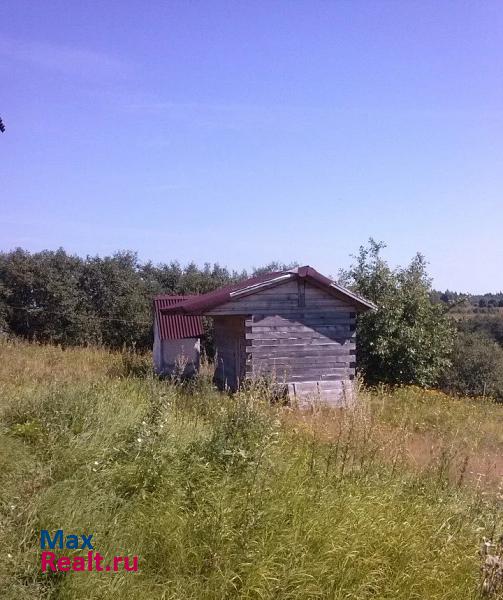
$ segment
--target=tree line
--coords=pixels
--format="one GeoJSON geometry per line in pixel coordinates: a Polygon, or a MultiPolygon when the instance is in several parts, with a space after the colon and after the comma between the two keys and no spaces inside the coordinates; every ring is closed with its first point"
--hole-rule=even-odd
{"type": "Polygon", "coordinates": [[[134,347],[140,351],[151,347],[153,315],[152,306],[153,297],[161,293],[179,295],[202,294],[260,272],[292,267],[274,262],[251,271],[231,271],[217,264],[204,264],[201,268],[192,262],[182,267],[178,261],[159,264],[139,261],[137,254],[130,251],[117,252],[110,256],[88,256],[84,258],[69,254],[63,249],[32,253],[17,247],[14,251],[0,253],[0,331],[29,339],[66,345],[104,345],[110,348],[134,347]]]}
{"type": "MultiPolygon", "coordinates": [[[[19,248],[9,252],[0,253],[0,332],[42,342],[70,345],[102,345],[112,348],[126,347],[147,350],[152,346],[153,296],[162,293],[183,295],[204,293],[261,272],[293,267],[274,262],[252,271],[231,271],[217,264],[206,264],[201,267],[193,263],[183,266],[177,261],[159,264],[139,261],[136,253],[127,251],[103,257],[93,256],[81,257],[69,254],[63,249],[31,253],[19,248]]],[[[381,255],[384,245],[371,239],[367,245],[360,248],[349,268],[339,273],[338,281],[377,304],[380,310],[362,315],[358,320],[357,364],[360,374],[368,384],[411,384],[443,387],[450,391],[503,398],[503,321],[501,315],[483,322],[475,316],[457,321],[450,313],[458,298],[439,300],[432,288],[425,259],[418,253],[406,267],[391,268],[381,255]]],[[[211,346],[211,328],[206,340],[211,346]]]]}
{"type": "Polygon", "coordinates": [[[230,272],[216,264],[199,267],[192,263],[184,267],[175,261],[165,264],[141,263],[134,252],[120,252],[104,257],[90,256],[83,258],[69,254],[62,249],[32,253],[19,249],[0,254],[0,329],[31,340],[69,345],[100,344],[111,348],[132,347],[147,349],[152,344],[152,299],[158,293],[181,294],[194,294],[206,292],[244,276],[245,273],[230,272]]]}

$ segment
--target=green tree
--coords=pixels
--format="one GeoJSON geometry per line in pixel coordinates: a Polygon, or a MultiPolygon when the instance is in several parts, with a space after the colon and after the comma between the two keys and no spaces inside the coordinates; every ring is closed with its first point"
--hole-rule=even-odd
{"type": "Polygon", "coordinates": [[[352,289],[377,305],[378,311],[362,314],[357,320],[357,364],[366,382],[372,385],[380,382],[392,384],[415,384],[423,386],[431,386],[437,383],[442,373],[448,365],[454,337],[454,328],[445,306],[431,301],[431,281],[427,275],[425,259],[418,253],[407,267],[392,269],[382,257],[381,252],[385,245],[370,238],[368,247],[361,247],[350,269],[342,273],[341,280],[352,289]]]}
{"type": "Polygon", "coordinates": [[[146,347],[150,344],[152,324],[151,297],[140,275],[137,255],[132,252],[117,252],[113,256],[101,258],[97,257],[88,257],[83,268],[80,282],[80,286],[87,300],[88,305],[94,324],[99,327],[101,342],[110,347],[133,346],[146,347]]]}
{"type": "Polygon", "coordinates": [[[0,255],[0,273],[1,293],[4,303],[3,311],[10,330],[29,338],[66,344],[82,343],[86,340],[81,337],[80,308],[83,299],[78,286],[78,278],[82,263],[81,259],[67,255],[63,249],[32,254],[17,248],[13,253],[0,255]]]}

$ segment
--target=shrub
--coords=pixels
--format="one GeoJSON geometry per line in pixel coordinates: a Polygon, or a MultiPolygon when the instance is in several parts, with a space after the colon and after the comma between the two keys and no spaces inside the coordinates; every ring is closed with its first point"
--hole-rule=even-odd
{"type": "Polygon", "coordinates": [[[497,342],[503,347],[503,315],[500,314],[496,315],[478,315],[459,321],[458,326],[460,331],[477,333],[481,333],[497,342]]]}
{"type": "Polygon", "coordinates": [[[451,365],[444,375],[442,383],[444,388],[452,392],[475,396],[490,396],[503,401],[503,348],[490,338],[487,334],[459,332],[456,338],[451,359],[451,365]]]}
{"type": "Polygon", "coordinates": [[[431,302],[431,282],[426,271],[426,262],[419,253],[406,268],[391,269],[380,254],[385,245],[371,239],[368,248],[361,247],[354,265],[346,272],[342,273],[342,280],[358,293],[374,302],[378,307],[378,311],[365,313],[359,317],[357,328],[357,363],[366,383],[411,384],[430,386],[436,384],[441,373],[448,366],[454,331],[453,325],[446,313],[448,309],[441,304],[431,302]]]}

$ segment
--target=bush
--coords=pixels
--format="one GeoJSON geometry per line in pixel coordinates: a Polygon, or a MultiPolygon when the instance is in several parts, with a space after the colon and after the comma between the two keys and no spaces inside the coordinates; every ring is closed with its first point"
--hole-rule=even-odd
{"type": "Polygon", "coordinates": [[[486,334],[481,332],[471,333],[460,331],[456,338],[451,359],[451,365],[443,377],[443,387],[449,391],[474,396],[489,396],[503,401],[503,348],[486,334]]]}
{"type": "Polygon", "coordinates": [[[426,262],[419,253],[406,268],[391,269],[381,255],[384,245],[371,239],[368,248],[361,247],[354,265],[346,272],[342,273],[342,280],[356,292],[373,301],[378,307],[378,311],[365,313],[359,317],[357,328],[357,363],[366,383],[373,385],[378,383],[397,384],[414,384],[422,386],[434,386],[444,369],[448,366],[455,328],[447,315],[447,308],[441,304],[431,302],[431,282],[426,271],[426,262]]]}
{"type": "Polygon", "coordinates": [[[495,341],[501,346],[503,347],[503,315],[499,314],[497,315],[477,315],[463,320],[458,323],[459,330],[469,333],[481,333],[495,341]]]}

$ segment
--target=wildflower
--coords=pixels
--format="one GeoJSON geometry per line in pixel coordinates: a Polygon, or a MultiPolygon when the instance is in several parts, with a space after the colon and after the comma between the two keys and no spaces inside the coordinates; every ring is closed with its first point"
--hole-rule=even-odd
{"type": "Polygon", "coordinates": [[[138,437],[140,438],[137,438],[137,442],[140,443],[142,442],[142,438],[138,437]]]}

